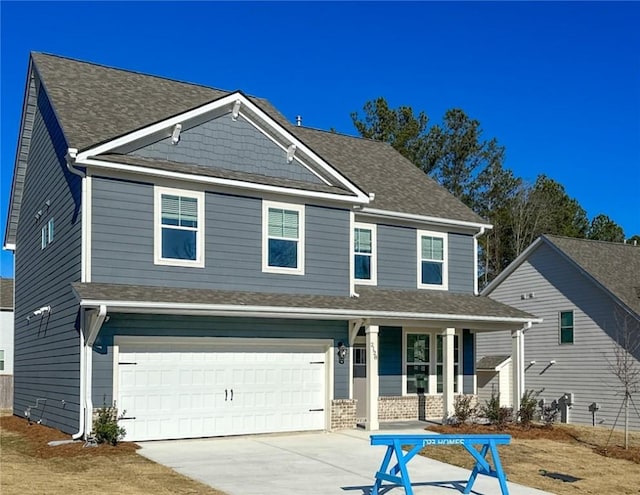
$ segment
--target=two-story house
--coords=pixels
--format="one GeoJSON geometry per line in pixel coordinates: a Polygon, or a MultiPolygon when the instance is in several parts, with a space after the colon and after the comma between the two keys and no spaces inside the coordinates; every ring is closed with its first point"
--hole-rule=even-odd
{"type": "Polygon", "coordinates": [[[475,394],[474,342],[477,331],[510,330],[516,338],[537,319],[529,314],[476,294],[477,238],[490,226],[387,144],[293,125],[264,99],[34,52],[29,64],[5,245],[15,251],[16,309],[15,411],[81,437],[91,431],[93,409],[116,402],[129,440],[143,440],[353,427],[358,415],[371,430],[387,419],[451,415],[455,394],[475,394]]]}
{"type": "MultiPolygon", "coordinates": [[[[590,425],[595,424],[623,427],[625,419],[625,382],[631,395],[628,405],[629,427],[640,431],[637,394],[640,380],[640,247],[628,244],[545,235],[535,241],[482,291],[484,295],[542,317],[543,322],[526,333],[524,340],[526,389],[538,392],[540,399],[558,408],[558,421],[590,425]]],[[[511,340],[508,331],[479,335],[476,344],[478,383],[478,395],[482,404],[493,392],[499,392],[506,406],[511,403],[509,375],[504,373],[510,362],[511,340]],[[493,370],[480,371],[483,361],[496,364],[493,370]],[[500,370],[500,360],[505,366],[500,370]]]]}

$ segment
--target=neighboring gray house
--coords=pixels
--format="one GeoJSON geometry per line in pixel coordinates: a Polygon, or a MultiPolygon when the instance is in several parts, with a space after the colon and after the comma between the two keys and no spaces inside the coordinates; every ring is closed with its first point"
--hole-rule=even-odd
{"type": "Polygon", "coordinates": [[[374,431],[381,420],[451,415],[455,394],[475,394],[474,337],[486,330],[511,330],[519,335],[536,317],[476,294],[477,238],[490,226],[387,144],[292,125],[264,99],[34,52],[29,64],[5,245],[15,251],[16,317],[15,415],[25,413],[80,438],[91,430],[93,409],[114,402],[127,413],[122,423],[130,440],[180,438],[297,430],[320,430],[355,426],[356,414],[374,431]]]}
{"type": "MultiPolygon", "coordinates": [[[[540,397],[548,403],[556,402],[560,408],[560,420],[573,423],[613,425],[619,413],[618,426],[623,424],[624,413],[621,408],[624,395],[621,384],[611,368],[616,368],[616,342],[622,342],[629,336],[630,364],[640,374],[640,246],[546,235],[539,238],[483,291],[483,295],[543,318],[543,322],[525,333],[522,371],[526,389],[541,391],[540,397]]],[[[508,334],[499,333],[477,335],[477,355],[479,359],[499,354],[511,355],[512,344],[508,334]]],[[[630,423],[634,429],[640,429],[640,396],[635,395],[630,410],[630,423]]],[[[499,389],[494,379],[478,389],[481,402],[499,389]]]]}
{"type": "Polygon", "coordinates": [[[13,401],[13,358],[14,336],[14,315],[13,292],[14,286],[13,279],[4,278],[0,278],[0,408],[11,408],[13,401]]]}

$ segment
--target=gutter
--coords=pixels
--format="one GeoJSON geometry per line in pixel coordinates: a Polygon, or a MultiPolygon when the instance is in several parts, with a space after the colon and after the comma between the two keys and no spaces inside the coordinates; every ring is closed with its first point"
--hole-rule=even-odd
{"type": "Polygon", "coordinates": [[[78,440],[85,434],[85,415],[84,400],[86,392],[85,373],[86,364],[85,363],[85,354],[84,335],[81,329],[80,334],[80,403],[79,426],[78,432],[72,435],[72,440],[78,440]]]}
{"type": "Polygon", "coordinates": [[[76,160],[78,151],[76,148],[68,148],[67,153],[65,157],[67,168],[70,172],[83,178],[87,175],[84,172],[76,168],[75,167],[76,160]]]}

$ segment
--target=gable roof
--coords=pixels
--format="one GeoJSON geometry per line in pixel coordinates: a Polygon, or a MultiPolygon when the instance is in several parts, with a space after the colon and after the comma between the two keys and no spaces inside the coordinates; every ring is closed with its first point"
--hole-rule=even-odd
{"type": "Polygon", "coordinates": [[[489,355],[483,357],[477,361],[476,366],[476,371],[498,371],[509,362],[511,361],[511,355],[489,355]]]}
{"type": "MultiPolygon", "coordinates": [[[[69,147],[83,151],[213,102],[234,93],[218,89],[41,53],[32,53],[27,86],[34,72],[46,92],[69,147]]],[[[484,220],[386,143],[294,126],[265,99],[246,96],[256,107],[328,163],[331,167],[365,192],[376,194],[372,205],[375,209],[469,223],[474,227],[489,225],[484,220]]],[[[16,163],[9,219],[5,245],[15,243],[15,221],[19,211],[22,183],[15,178],[25,176],[26,162],[23,155],[16,163]]],[[[25,100],[32,95],[26,90],[25,100]]]]}
{"type": "Polygon", "coordinates": [[[608,292],[623,304],[640,316],[640,247],[627,244],[565,237],[550,235],[543,235],[536,240],[483,291],[482,295],[488,295],[511,273],[528,258],[535,249],[544,243],[573,264],[588,277],[608,292]]]}

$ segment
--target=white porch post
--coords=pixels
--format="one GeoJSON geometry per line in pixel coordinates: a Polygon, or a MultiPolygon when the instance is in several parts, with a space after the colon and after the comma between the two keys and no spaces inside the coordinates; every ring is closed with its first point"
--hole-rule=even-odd
{"type": "Polygon", "coordinates": [[[379,385],[378,354],[378,341],[379,327],[375,325],[367,324],[365,327],[366,345],[366,430],[379,430],[378,407],[379,385]]]}
{"type": "Polygon", "coordinates": [[[443,336],[443,422],[445,422],[454,414],[454,344],[455,328],[445,328],[442,334],[443,336]]]}
{"type": "Polygon", "coordinates": [[[520,330],[511,331],[512,343],[512,374],[513,372],[512,397],[514,415],[517,415],[520,405],[520,401],[524,391],[524,332],[521,328],[520,330]]]}

